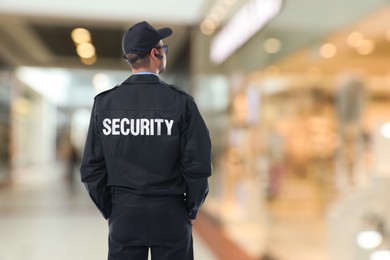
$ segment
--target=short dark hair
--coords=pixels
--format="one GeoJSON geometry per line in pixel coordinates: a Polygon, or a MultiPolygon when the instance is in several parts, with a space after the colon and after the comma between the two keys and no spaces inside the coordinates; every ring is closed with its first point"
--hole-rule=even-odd
{"type": "Polygon", "coordinates": [[[131,63],[130,60],[131,60],[138,57],[138,55],[136,54],[126,54],[125,57],[129,63],[132,69],[138,69],[148,67],[150,66],[150,56],[149,54],[145,55],[145,57],[137,59],[135,62],[131,63]]]}

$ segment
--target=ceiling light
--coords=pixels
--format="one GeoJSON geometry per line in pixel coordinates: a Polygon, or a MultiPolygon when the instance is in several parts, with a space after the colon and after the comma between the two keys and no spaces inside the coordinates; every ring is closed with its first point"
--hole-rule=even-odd
{"type": "Polygon", "coordinates": [[[357,31],[350,33],[347,38],[347,42],[349,46],[354,48],[359,46],[363,42],[364,38],[363,34],[357,31]]]}
{"type": "Polygon", "coordinates": [[[93,57],[94,55],[95,57],[95,47],[90,43],[81,43],[83,44],[79,44],[76,49],[77,53],[81,58],[88,59],[93,57]]]}
{"type": "Polygon", "coordinates": [[[358,53],[362,55],[368,55],[372,53],[375,49],[375,44],[372,40],[366,39],[364,39],[360,45],[356,47],[357,54],[358,53]]]}
{"type": "Polygon", "coordinates": [[[96,55],[92,56],[94,57],[88,58],[80,58],[81,62],[86,65],[92,65],[96,63],[97,59],[96,55]]]}
{"type": "Polygon", "coordinates": [[[215,7],[214,7],[212,11],[212,14],[217,17],[220,19],[218,20],[222,20],[225,16],[227,12],[226,7],[219,5],[215,7]]]}
{"type": "Polygon", "coordinates": [[[206,20],[210,20],[214,22],[216,26],[217,27],[219,23],[223,18],[223,16],[219,16],[218,14],[213,13],[209,15],[208,15],[206,19],[206,20]]]}
{"type": "Polygon", "coordinates": [[[228,10],[226,6],[223,2],[217,2],[217,3],[212,10],[203,21],[200,25],[200,29],[202,33],[206,35],[210,35],[214,33],[217,28],[222,20],[224,19],[226,14],[228,10]]]}
{"type": "Polygon", "coordinates": [[[210,19],[206,19],[208,20],[204,20],[201,24],[200,27],[201,32],[206,35],[210,35],[214,32],[217,27],[217,23],[214,21],[210,19]]]}
{"type": "Polygon", "coordinates": [[[75,28],[71,33],[71,37],[73,41],[77,44],[79,44],[91,42],[91,36],[90,32],[86,29],[82,28],[75,28]]]}
{"type": "Polygon", "coordinates": [[[357,235],[356,240],[359,246],[365,249],[372,249],[378,246],[382,243],[383,239],[382,235],[379,232],[372,230],[368,231],[365,231],[361,232],[357,235]]]}
{"type": "Polygon", "coordinates": [[[323,44],[320,48],[320,55],[325,59],[329,59],[334,57],[337,51],[337,49],[335,45],[331,43],[325,43],[327,44],[323,44]]]}
{"type": "Polygon", "coordinates": [[[214,63],[219,64],[223,62],[251,38],[273,18],[280,12],[282,6],[283,0],[254,0],[244,4],[214,38],[211,43],[210,54],[210,58],[214,63]]]}
{"type": "Polygon", "coordinates": [[[266,53],[273,54],[279,52],[281,48],[281,44],[280,40],[279,40],[275,38],[269,38],[264,42],[263,47],[266,53]]]}

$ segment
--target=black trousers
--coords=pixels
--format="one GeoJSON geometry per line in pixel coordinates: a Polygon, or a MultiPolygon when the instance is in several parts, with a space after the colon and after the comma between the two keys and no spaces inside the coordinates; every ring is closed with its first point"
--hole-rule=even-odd
{"type": "Polygon", "coordinates": [[[192,226],[185,205],[184,196],[143,196],[126,193],[115,193],[113,196],[113,206],[112,213],[109,220],[109,260],[147,260],[149,248],[150,248],[152,260],[193,260],[192,226]]]}

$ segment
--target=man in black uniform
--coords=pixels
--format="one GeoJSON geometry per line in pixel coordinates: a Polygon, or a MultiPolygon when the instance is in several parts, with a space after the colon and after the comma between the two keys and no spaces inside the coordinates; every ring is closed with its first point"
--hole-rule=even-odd
{"type": "Polygon", "coordinates": [[[208,193],[208,178],[211,174],[211,143],[207,128],[192,97],[180,89],[161,80],[157,75],[165,71],[168,46],[161,41],[172,34],[170,27],[157,30],[146,22],[140,22],[124,33],[122,44],[125,59],[129,62],[133,75],[120,85],[95,97],[81,168],[81,179],[86,186],[93,201],[102,214],[109,221],[109,260],[147,260],[150,247],[152,260],[193,260],[192,225],[208,193]]]}

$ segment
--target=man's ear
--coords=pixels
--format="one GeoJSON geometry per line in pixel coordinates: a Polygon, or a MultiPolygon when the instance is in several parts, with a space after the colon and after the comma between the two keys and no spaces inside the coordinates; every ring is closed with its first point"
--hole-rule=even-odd
{"type": "Polygon", "coordinates": [[[150,55],[151,57],[155,59],[162,60],[163,58],[163,56],[158,53],[157,53],[155,49],[152,49],[150,55]]]}

